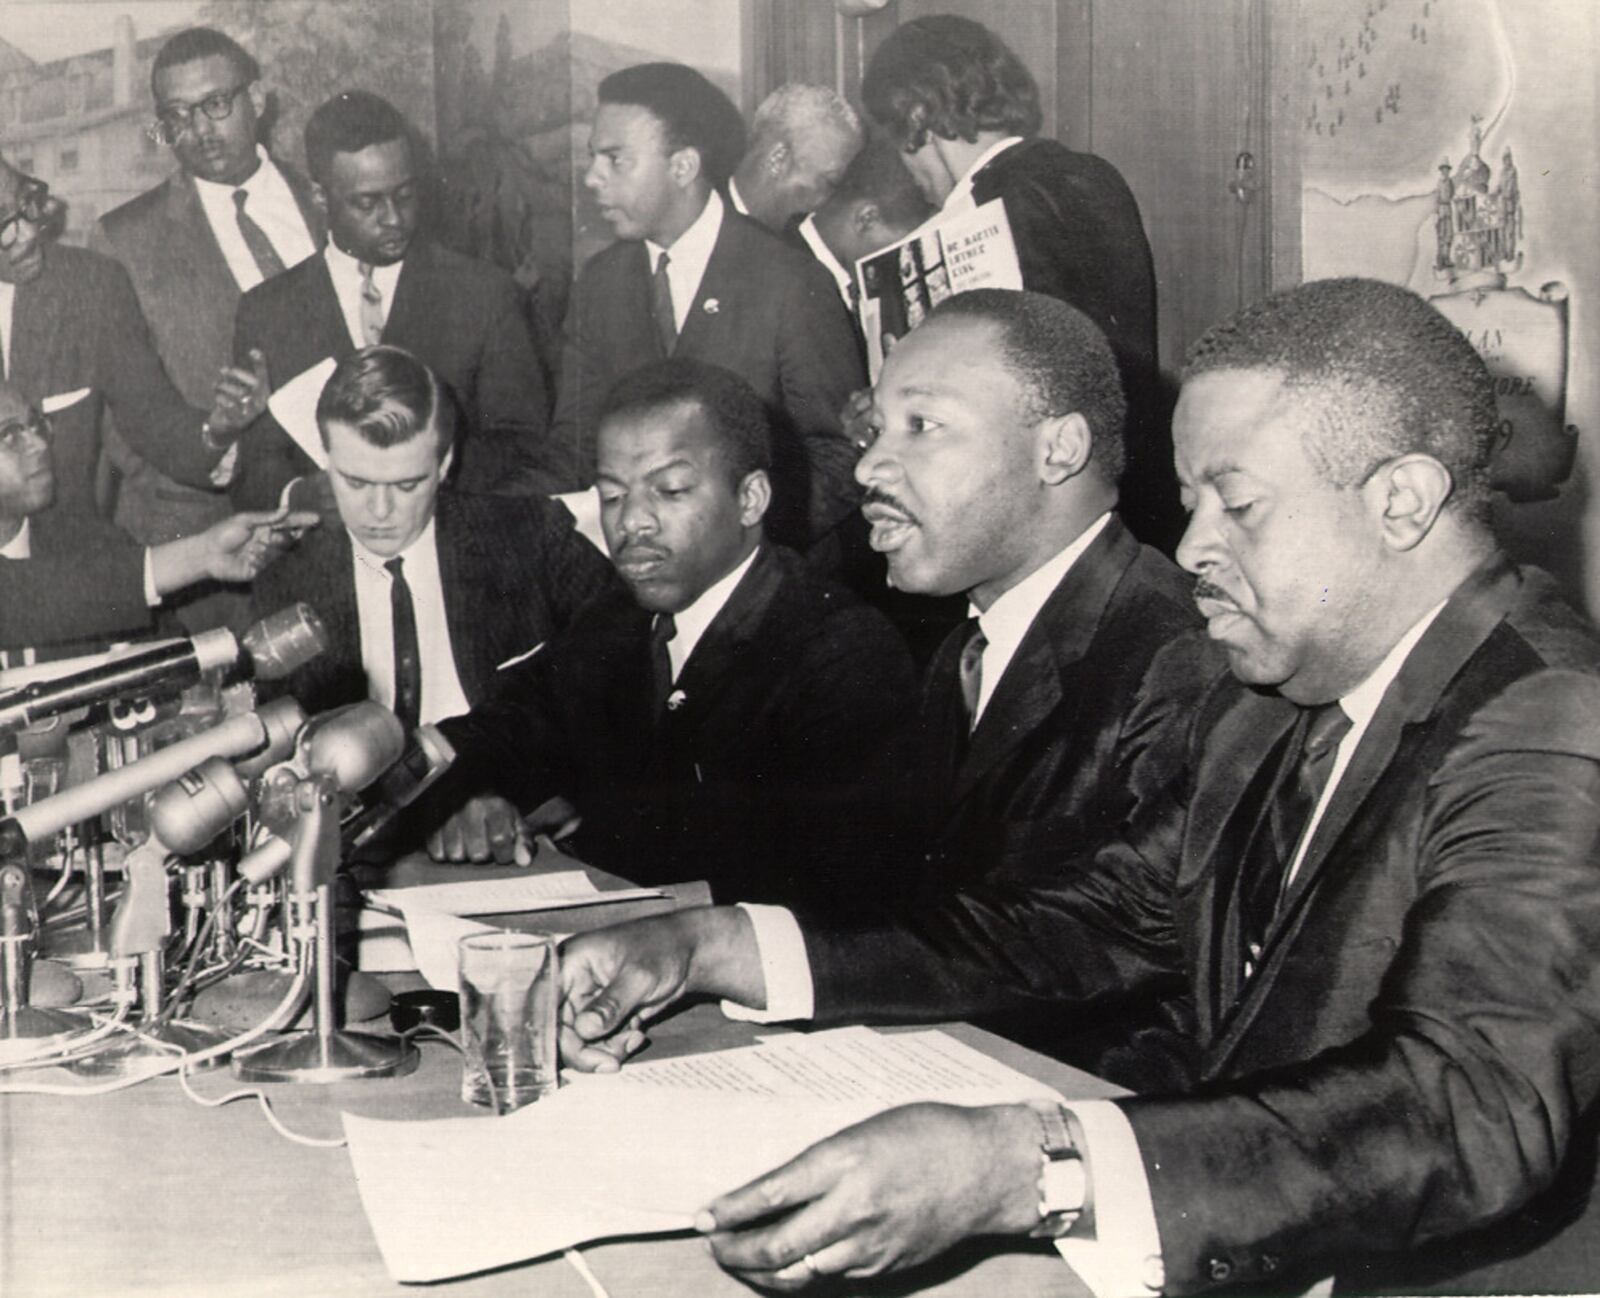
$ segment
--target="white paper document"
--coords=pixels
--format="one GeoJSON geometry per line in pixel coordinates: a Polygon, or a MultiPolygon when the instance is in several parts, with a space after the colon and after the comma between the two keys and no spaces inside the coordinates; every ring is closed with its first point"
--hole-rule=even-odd
{"type": "Polygon", "coordinates": [[[326,470],[328,462],[316,421],[316,408],[323,389],[338,364],[330,355],[277,388],[268,399],[268,408],[278,423],[304,453],[313,460],[319,469],[326,470]]]}
{"type": "Polygon", "coordinates": [[[493,915],[662,897],[668,895],[659,889],[640,888],[600,891],[582,869],[547,873],[532,873],[504,879],[455,882],[370,891],[369,898],[377,906],[408,910],[421,907],[459,916],[493,915]]]}
{"type": "Polygon", "coordinates": [[[343,1115],[352,1164],[368,1219],[390,1272],[401,1282],[433,1281],[516,1262],[603,1237],[689,1230],[695,1212],[712,1199],[785,1162],[829,1134],[891,1106],[925,1100],[978,1106],[1054,1095],[1054,1091],[936,1030],[892,1035],[856,1028],[768,1039],[756,1047],[628,1066],[613,1076],[573,1075],[559,1092],[510,1116],[405,1123],[343,1115]]]}

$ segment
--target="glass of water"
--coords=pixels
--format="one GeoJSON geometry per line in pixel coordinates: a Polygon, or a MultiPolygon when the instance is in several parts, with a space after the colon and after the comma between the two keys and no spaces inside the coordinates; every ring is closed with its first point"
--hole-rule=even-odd
{"type": "Polygon", "coordinates": [[[558,979],[556,943],[548,936],[510,932],[477,933],[460,939],[459,948],[461,1027],[464,1062],[462,1100],[494,1109],[498,1113],[509,1113],[554,1091],[557,1086],[558,979]]]}

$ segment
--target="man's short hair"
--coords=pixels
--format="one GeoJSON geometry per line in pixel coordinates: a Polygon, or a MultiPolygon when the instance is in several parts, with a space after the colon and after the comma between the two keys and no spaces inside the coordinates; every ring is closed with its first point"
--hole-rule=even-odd
{"type": "Polygon", "coordinates": [[[151,67],[151,89],[153,98],[157,96],[157,81],[162,71],[214,56],[226,57],[238,77],[248,84],[260,79],[260,68],[256,59],[235,40],[226,34],[210,27],[192,27],[176,33],[165,42],[157,53],[151,67]]]}
{"type": "Polygon", "coordinates": [[[718,365],[679,356],[649,364],[626,374],[611,387],[601,409],[600,424],[616,416],[637,417],[678,404],[693,404],[704,413],[719,442],[719,453],[735,489],[751,472],[772,470],[772,424],[766,404],[742,377],[718,365]]]}
{"type": "Polygon", "coordinates": [[[902,159],[900,149],[880,135],[874,135],[859,151],[841,178],[829,202],[850,206],[865,201],[877,206],[881,222],[894,229],[909,229],[920,224],[929,214],[930,206],[902,159]]]}
{"type": "Polygon", "coordinates": [[[1490,466],[1499,426],[1492,378],[1482,358],[1458,329],[1417,294],[1391,283],[1354,277],[1313,281],[1266,298],[1211,329],[1191,346],[1184,373],[1185,380],[1213,371],[1258,369],[1281,372],[1286,386],[1311,405],[1317,416],[1306,438],[1306,450],[1327,481],[1342,488],[1361,484],[1385,461],[1413,452],[1432,456],[1449,470],[1454,485],[1449,504],[1477,523],[1487,521],[1490,497],[1490,466]]]}
{"type": "Polygon", "coordinates": [[[832,87],[802,83],[788,83],[777,88],[762,101],[752,118],[751,133],[756,142],[781,141],[788,146],[793,156],[811,158],[820,136],[832,136],[844,145],[838,152],[842,160],[854,156],[861,146],[863,135],[860,119],[853,107],[832,87]]]}
{"type": "Polygon", "coordinates": [[[602,104],[634,105],[649,110],[663,125],[669,150],[694,147],[700,157],[702,174],[713,187],[721,184],[730,176],[743,157],[746,142],[744,124],[739,112],[730,99],[701,73],[685,65],[667,62],[634,65],[609,75],[599,84],[598,97],[602,104]]]}
{"type": "Polygon", "coordinates": [[[928,130],[943,138],[976,141],[979,131],[994,130],[1026,137],[1038,134],[1042,124],[1038,86],[1030,72],[1004,42],[981,23],[953,15],[934,15],[907,22],[890,34],[873,54],[861,84],[861,98],[870,116],[912,151],[923,146],[928,130]]]}
{"type": "Polygon", "coordinates": [[[452,446],[454,434],[454,408],[432,371],[408,351],[391,345],[377,345],[358,350],[340,361],[320,395],[315,414],[324,445],[329,445],[328,426],[332,421],[351,427],[368,443],[384,449],[401,444],[431,429],[437,430],[441,460],[452,446]]]}
{"type": "Polygon", "coordinates": [[[1084,313],[1062,301],[1040,293],[1000,289],[976,289],[950,297],[930,314],[929,321],[963,318],[985,322],[995,328],[1006,367],[1023,387],[1028,405],[1025,415],[1036,420],[1077,412],[1084,416],[1092,435],[1092,458],[1108,482],[1115,483],[1125,467],[1124,423],[1127,406],[1116,358],[1101,329],[1084,313]]]}
{"type": "Polygon", "coordinates": [[[330,173],[332,157],[338,153],[356,153],[372,146],[400,139],[410,140],[410,128],[404,116],[383,97],[361,90],[344,90],[328,99],[313,112],[304,130],[307,167],[313,179],[325,184],[330,173]]]}

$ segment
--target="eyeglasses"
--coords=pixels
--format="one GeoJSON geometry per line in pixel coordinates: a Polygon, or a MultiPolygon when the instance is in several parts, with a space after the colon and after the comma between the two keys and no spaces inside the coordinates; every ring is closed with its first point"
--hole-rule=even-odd
{"type": "Polygon", "coordinates": [[[23,182],[18,191],[15,209],[0,219],[0,249],[6,249],[15,245],[19,237],[18,224],[24,220],[37,227],[43,224],[50,210],[49,187],[45,182],[30,178],[23,182]]]}
{"type": "Polygon", "coordinates": [[[35,410],[30,410],[25,419],[11,420],[0,426],[0,448],[12,453],[21,452],[30,436],[48,444],[52,437],[52,424],[49,417],[35,410]]]}
{"type": "Polygon", "coordinates": [[[171,146],[187,130],[191,129],[196,111],[202,112],[211,121],[223,121],[232,115],[235,102],[241,93],[248,89],[250,83],[244,83],[232,89],[213,92],[193,105],[173,104],[160,111],[148,130],[150,137],[160,144],[171,146]]]}

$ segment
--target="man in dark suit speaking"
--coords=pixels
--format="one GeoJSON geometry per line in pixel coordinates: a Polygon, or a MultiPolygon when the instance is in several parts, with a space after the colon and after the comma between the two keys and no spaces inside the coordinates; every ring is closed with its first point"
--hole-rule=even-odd
{"type": "Polygon", "coordinates": [[[849,394],[866,381],[851,323],[827,274],[807,255],[731,209],[718,191],[741,156],[744,126],[733,104],[699,73],[683,65],[659,63],[625,68],[601,82],[585,181],[619,240],[591,258],[578,276],[567,316],[555,423],[562,444],[576,449],[584,474],[592,474],[599,411],[612,382],[643,363],[663,357],[689,357],[719,364],[742,377],[768,405],[774,422],[774,507],[767,524],[785,544],[811,546],[829,539],[819,561],[833,563],[838,540],[829,534],[854,512],[857,494],[849,476],[855,455],[838,419],[849,394]]]}
{"type": "MultiPolygon", "coordinates": [[[[571,468],[554,457],[547,436],[547,399],[515,282],[497,267],[456,255],[419,232],[420,184],[409,125],[388,102],[362,91],[344,91],[319,107],[306,125],[306,153],[317,206],[330,235],[321,254],[254,288],[239,301],[234,350],[242,365],[259,349],[276,390],[314,366],[381,342],[411,351],[448,387],[463,419],[456,483],[465,491],[491,492],[516,479],[547,493],[571,486],[571,468]]],[[[239,440],[239,461],[232,488],[236,502],[251,506],[271,504],[290,481],[313,470],[312,459],[268,413],[239,440]]]]}
{"type": "Polygon", "coordinates": [[[303,599],[319,612],[327,629],[328,649],[281,684],[313,713],[370,697],[394,709],[408,728],[466,711],[492,693],[500,669],[532,652],[573,619],[585,603],[615,582],[605,558],[579,534],[563,506],[540,498],[475,496],[441,486],[455,453],[455,412],[431,371],[403,349],[381,345],[355,352],[340,362],[321,394],[317,417],[338,517],[311,534],[255,587],[253,618],[303,599]]]}
{"type": "MultiPolygon", "coordinates": [[[[1497,426],[1492,379],[1470,343],[1418,297],[1374,280],[1317,281],[1258,304],[1204,337],[1193,352],[1175,422],[1176,467],[1192,515],[1179,551],[1212,639],[1228,658],[1198,706],[1177,778],[1135,810],[1117,836],[1056,880],[970,889],[921,915],[865,934],[815,926],[804,934],[803,974],[825,1014],[876,1001],[892,977],[904,997],[938,998],[952,1016],[997,1007],[1110,1001],[1174,977],[1188,989],[1169,1044],[1189,1073],[1167,1090],[1128,1100],[970,1109],[924,1106],[895,1110],[817,1145],[781,1169],[708,1205],[699,1223],[725,1267],[778,1289],[909,1265],[974,1234],[1049,1236],[1098,1293],[1185,1293],[1231,1284],[1295,1293],[1322,1275],[1355,1292],[1579,1292],[1592,1289],[1600,1220],[1594,1189],[1600,1032],[1600,641],[1539,572],[1510,565],[1489,531],[1489,463],[1497,426]]],[[[774,997],[744,914],[711,908],[573,941],[562,951],[573,1057],[595,1061],[594,1040],[653,1008],[694,989],[761,1006],[774,997]]]]}
{"type": "Polygon", "coordinates": [[[434,855],[450,859],[509,855],[517,814],[562,794],[583,818],[572,848],[586,862],[650,883],[705,878],[718,898],[752,898],[847,908],[879,886],[848,850],[862,814],[862,773],[909,703],[912,671],[907,651],[883,616],[811,574],[798,556],[764,539],[763,519],[771,497],[768,417],[761,401],[736,374],[682,358],[647,366],[622,380],[609,396],[601,421],[598,458],[602,524],[614,563],[629,590],[596,601],[566,633],[517,669],[494,699],[439,727],[459,753],[451,779],[492,790],[511,802],[476,803],[435,836],[434,855]]]}

